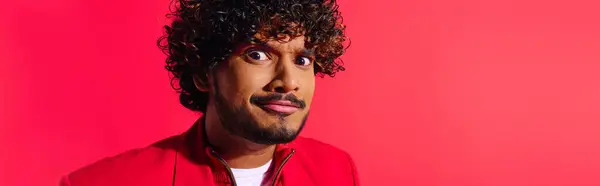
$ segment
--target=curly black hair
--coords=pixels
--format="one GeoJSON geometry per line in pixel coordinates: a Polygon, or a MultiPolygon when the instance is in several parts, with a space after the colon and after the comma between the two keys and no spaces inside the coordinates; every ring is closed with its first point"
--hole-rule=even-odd
{"type": "Polygon", "coordinates": [[[278,40],[282,35],[286,36],[295,37],[303,35],[306,39],[306,48],[313,48],[316,54],[315,65],[315,75],[324,76],[324,75],[335,76],[336,72],[345,70],[339,57],[347,50],[345,31],[345,27],[342,23],[342,18],[335,0],[172,0],[172,11],[167,16],[173,18],[172,24],[165,26],[166,33],[158,39],[158,45],[167,56],[165,68],[171,73],[171,86],[180,93],[180,101],[182,105],[191,110],[205,112],[208,97],[208,93],[199,91],[195,86],[193,76],[203,77],[220,62],[225,61],[232,53],[236,45],[246,42],[253,43],[262,43],[272,40],[278,40]],[[266,36],[267,40],[254,38],[256,32],[266,36]]]}

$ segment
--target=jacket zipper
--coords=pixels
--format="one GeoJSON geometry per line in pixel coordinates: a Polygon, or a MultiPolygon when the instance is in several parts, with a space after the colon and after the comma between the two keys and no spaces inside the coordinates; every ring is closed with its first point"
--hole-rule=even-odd
{"type": "MultiPolygon", "coordinates": [[[[232,186],[236,186],[237,184],[234,177],[230,167],[228,165],[224,159],[219,156],[216,152],[212,151],[213,155],[225,166],[229,175],[229,177],[232,183],[232,186]]],[[[292,151],[283,161],[281,165],[282,166],[279,166],[273,179],[272,186],[275,186],[277,178],[279,175],[284,166],[292,156],[295,152],[295,151],[293,148],[292,151]]]]}
{"type": "Polygon", "coordinates": [[[236,186],[237,185],[233,174],[230,167],[229,166],[224,159],[219,156],[215,151],[211,151],[216,158],[217,156],[217,159],[226,167],[231,183],[232,181],[232,186],[236,186]]]}
{"type": "Polygon", "coordinates": [[[295,151],[293,148],[292,151],[283,161],[281,165],[282,166],[279,166],[275,174],[274,175],[273,181],[272,182],[272,186],[275,186],[277,179],[280,173],[284,166],[291,157],[295,152],[295,151]]]}

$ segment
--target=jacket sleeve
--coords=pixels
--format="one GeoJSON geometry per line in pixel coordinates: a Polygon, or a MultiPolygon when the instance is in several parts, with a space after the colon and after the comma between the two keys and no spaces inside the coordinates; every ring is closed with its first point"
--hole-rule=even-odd
{"type": "Polygon", "coordinates": [[[60,182],[59,186],[72,186],[68,177],[69,176],[63,176],[60,181],[60,182]]]}
{"type": "Polygon", "coordinates": [[[351,156],[348,153],[347,157],[351,167],[353,182],[354,182],[354,186],[360,186],[360,181],[357,169],[355,164],[351,156]]]}

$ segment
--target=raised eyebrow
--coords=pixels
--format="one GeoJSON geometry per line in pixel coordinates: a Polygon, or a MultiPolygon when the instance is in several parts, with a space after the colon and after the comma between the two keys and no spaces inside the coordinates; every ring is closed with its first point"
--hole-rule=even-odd
{"type": "MultiPolygon", "coordinates": [[[[262,42],[264,43],[260,43],[250,44],[250,45],[261,49],[266,50],[269,52],[275,53],[280,56],[280,52],[266,42],[262,42]]],[[[316,55],[314,49],[310,49],[303,48],[296,50],[296,54],[297,54],[308,57],[313,57],[316,55]]]]}
{"type": "MultiPolygon", "coordinates": [[[[313,57],[316,55],[314,49],[309,49],[304,48],[297,50],[296,54],[299,55],[301,55],[307,57],[313,57]]],[[[268,44],[266,43],[262,43],[264,44],[256,44],[255,46],[264,50],[266,50],[269,52],[275,53],[278,55],[282,54],[277,50],[268,44]]]]}
{"type": "Polygon", "coordinates": [[[315,56],[315,53],[313,49],[308,49],[305,48],[301,49],[299,53],[303,55],[308,57],[312,57],[315,56]]]}
{"type": "Polygon", "coordinates": [[[274,48],[268,44],[266,43],[261,43],[259,44],[254,44],[254,46],[263,50],[267,50],[265,51],[272,53],[276,53],[277,55],[281,55],[279,54],[281,53],[274,48]]]}

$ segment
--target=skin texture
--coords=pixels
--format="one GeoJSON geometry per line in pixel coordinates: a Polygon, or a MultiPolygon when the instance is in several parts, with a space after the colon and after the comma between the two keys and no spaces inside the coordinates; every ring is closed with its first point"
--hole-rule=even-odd
{"type": "Polygon", "coordinates": [[[349,43],[345,34],[345,28],[336,0],[174,0],[168,17],[173,18],[173,22],[165,26],[165,33],[158,41],[158,45],[167,56],[165,68],[170,72],[172,86],[179,94],[179,101],[185,108],[203,113],[206,132],[210,142],[231,167],[236,168],[258,167],[273,157],[274,144],[283,144],[293,141],[301,131],[310,109],[316,77],[332,76],[345,69],[340,58],[344,53],[349,43]],[[281,107],[281,104],[293,104],[294,107],[281,107]]]}
{"type": "Polygon", "coordinates": [[[253,37],[258,33],[262,33],[262,37],[275,40],[285,35],[296,37],[301,35],[306,37],[306,47],[314,49],[315,58],[313,67],[316,77],[332,76],[345,69],[340,58],[350,43],[344,32],[345,29],[336,0],[174,0],[171,11],[167,16],[173,18],[173,22],[165,26],[165,34],[158,39],[158,45],[167,56],[165,68],[170,72],[172,86],[179,94],[179,101],[185,107],[191,110],[206,113],[209,99],[209,91],[199,91],[196,85],[195,78],[208,82],[207,77],[215,67],[220,65],[228,60],[238,45],[245,42],[256,42],[253,37]]]}
{"type": "MultiPolygon", "coordinates": [[[[238,45],[229,58],[214,69],[208,76],[207,81],[202,81],[200,77],[195,79],[198,90],[210,92],[206,115],[206,129],[209,140],[232,168],[250,168],[262,165],[272,158],[275,144],[286,143],[294,140],[301,130],[307,118],[315,87],[314,56],[310,50],[305,48],[305,36],[296,37],[282,36],[282,39],[268,41],[264,44],[257,44],[243,43],[238,45]],[[268,101],[273,100],[287,100],[298,104],[298,110],[290,114],[275,113],[263,107],[264,105],[254,100],[268,101]]],[[[255,34],[256,39],[265,39],[261,34],[255,34]]]]}

